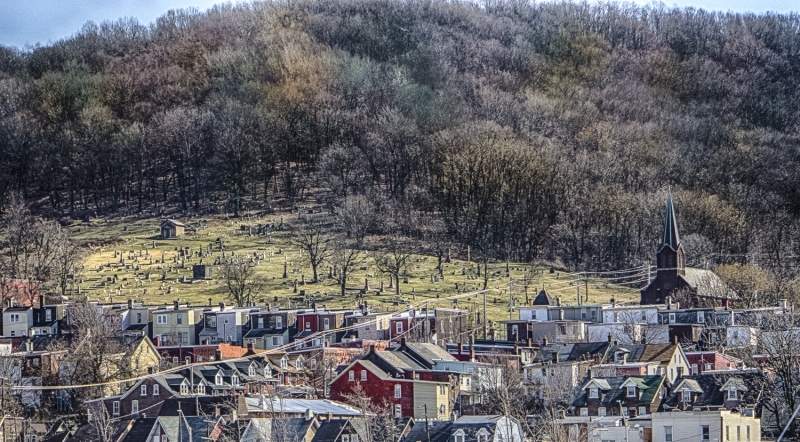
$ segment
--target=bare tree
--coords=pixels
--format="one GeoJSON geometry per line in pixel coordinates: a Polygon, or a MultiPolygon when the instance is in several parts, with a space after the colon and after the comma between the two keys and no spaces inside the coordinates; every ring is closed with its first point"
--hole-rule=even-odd
{"type": "Polygon", "coordinates": [[[337,222],[346,235],[354,241],[354,247],[357,249],[362,249],[363,241],[373,223],[374,217],[374,208],[368,199],[362,195],[348,196],[342,204],[341,207],[336,210],[337,222]]]}
{"type": "Polygon", "coordinates": [[[367,394],[359,382],[353,387],[352,393],[345,395],[345,402],[362,411],[359,417],[350,420],[365,442],[396,442],[399,436],[398,425],[393,412],[393,406],[385,397],[381,402],[376,403],[371,396],[367,394]]]}
{"type": "Polygon", "coordinates": [[[88,423],[93,431],[97,442],[112,442],[115,431],[114,419],[110,416],[106,407],[103,401],[94,401],[87,404],[87,412],[91,417],[88,423]]]}
{"type": "Polygon", "coordinates": [[[340,293],[343,298],[345,296],[348,277],[355,265],[363,261],[364,257],[364,253],[355,246],[349,247],[345,242],[335,241],[330,259],[337,271],[340,288],[340,293]]]}
{"type": "Polygon", "coordinates": [[[234,302],[239,306],[249,306],[257,294],[265,289],[266,282],[261,274],[257,273],[255,265],[240,257],[232,257],[226,261],[224,259],[220,267],[221,271],[221,276],[229,297],[234,302]]]}
{"type": "Polygon", "coordinates": [[[313,274],[313,282],[319,282],[318,269],[321,264],[329,258],[332,252],[332,248],[328,237],[324,234],[322,222],[312,217],[306,217],[301,220],[301,225],[294,230],[292,237],[292,243],[301,249],[305,261],[311,266],[313,274]]]}
{"type": "Polygon", "coordinates": [[[386,251],[377,254],[375,258],[375,265],[381,272],[389,274],[395,281],[395,291],[396,295],[400,295],[400,276],[404,273],[407,268],[408,262],[411,257],[411,253],[407,252],[404,246],[396,235],[392,235],[388,239],[385,247],[386,251]]]}

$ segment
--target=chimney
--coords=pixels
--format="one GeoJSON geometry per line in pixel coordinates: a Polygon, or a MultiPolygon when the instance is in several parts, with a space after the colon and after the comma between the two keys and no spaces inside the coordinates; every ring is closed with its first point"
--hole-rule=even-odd
{"type": "Polygon", "coordinates": [[[671,310],[671,296],[666,296],[665,299],[665,303],[667,310],[671,310]]]}
{"type": "Polygon", "coordinates": [[[474,337],[472,336],[470,336],[470,346],[469,344],[470,350],[470,361],[474,361],[475,359],[474,339],[474,337]]]}
{"type": "Polygon", "coordinates": [[[591,366],[587,368],[587,377],[590,379],[594,378],[593,377],[592,370],[591,366]]]}
{"type": "Polygon", "coordinates": [[[559,295],[556,299],[556,304],[557,306],[561,306],[561,298],[559,295]]]}
{"type": "Polygon", "coordinates": [[[519,355],[520,351],[519,350],[519,346],[515,341],[514,348],[514,353],[515,355],[519,355]]]}
{"type": "Polygon", "coordinates": [[[559,353],[557,350],[555,353],[554,351],[553,359],[555,363],[559,363],[560,361],[559,353]]]}
{"type": "Polygon", "coordinates": [[[527,342],[527,347],[530,348],[532,347],[532,338],[527,338],[526,344],[527,342]]]}
{"type": "Polygon", "coordinates": [[[218,361],[222,360],[221,350],[218,347],[215,351],[215,360],[218,361]]]}
{"type": "Polygon", "coordinates": [[[496,339],[496,331],[493,327],[491,330],[490,328],[490,339],[493,341],[497,340],[496,339]]]}
{"type": "Polygon", "coordinates": [[[220,415],[220,409],[219,405],[216,405],[214,409],[214,415],[215,417],[219,417],[220,415]]]}
{"type": "Polygon", "coordinates": [[[616,306],[616,302],[615,298],[612,297],[610,300],[611,306],[613,308],[617,307],[616,306]]]}
{"type": "Polygon", "coordinates": [[[643,336],[641,339],[641,344],[645,345],[647,344],[647,340],[646,336],[643,336]]]}
{"type": "Polygon", "coordinates": [[[406,340],[405,336],[402,336],[400,340],[401,347],[405,347],[406,345],[406,340]]]}
{"type": "Polygon", "coordinates": [[[729,301],[726,297],[726,299],[724,299],[724,306],[725,310],[728,310],[729,308],[729,301]]]}
{"type": "Polygon", "coordinates": [[[252,341],[247,343],[247,348],[248,352],[253,352],[254,350],[254,344],[252,341]]]}
{"type": "Polygon", "coordinates": [[[179,302],[178,300],[174,300],[174,310],[178,310],[179,308],[179,302]]]}
{"type": "Polygon", "coordinates": [[[157,347],[161,345],[161,340],[159,336],[156,336],[152,339],[153,345],[157,347]]]}
{"type": "Polygon", "coordinates": [[[678,345],[679,343],[678,337],[676,333],[674,336],[673,334],[673,343],[674,345],[678,345]]]}
{"type": "Polygon", "coordinates": [[[460,356],[463,352],[463,343],[458,342],[458,353],[460,356]]]}
{"type": "Polygon", "coordinates": [[[735,325],[735,315],[733,310],[731,310],[730,313],[730,322],[729,326],[731,326],[735,325]]]}
{"type": "Polygon", "coordinates": [[[225,303],[223,302],[221,302],[219,303],[220,311],[224,311],[225,309],[225,303]]]}
{"type": "Polygon", "coordinates": [[[209,345],[210,341],[209,342],[209,338],[206,338],[201,341],[201,345],[209,345]]]}
{"type": "Polygon", "coordinates": [[[128,302],[128,308],[129,310],[132,309],[133,305],[133,300],[129,298],[127,304],[128,302]]]}
{"type": "Polygon", "coordinates": [[[310,421],[314,419],[314,413],[309,407],[306,411],[305,415],[305,419],[306,421],[310,421]]]}
{"type": "Polygon", "coordinates": [[[332,412],[328,412],[327,419],[329,421],[331,421],[333,419],[333,415],[332,412]]]}
{"type": "Polygon", "coordinates": [[[547,346],[548,344],[548,340],[547,336],[544,336],[542,339],[542,346],[547,346]]]}
{"type": "Polygon", "coordinates": [[[676,302],[675,305],[675,310],[679,310],[680,308],[680,302],[676,302]]]}
{"type": "Polygon", "coordinates": [[[559,309],[559,320],[564,320],[564,311],[563,309],[559,309]]]}

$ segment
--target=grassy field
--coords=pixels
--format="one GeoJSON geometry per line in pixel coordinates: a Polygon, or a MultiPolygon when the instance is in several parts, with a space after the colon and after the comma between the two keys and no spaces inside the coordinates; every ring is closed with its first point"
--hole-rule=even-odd
{"type": "MultiPolygon", "coordinates": [[[[303,263],[298,248],[292,245],[287,230],[275,231],[269,236],[250,234],[258,224],[279,225],[283,217],[276,215],[262,218],[180,220],[188,225],[199,225],[195,230],[175,239],[160,239],[159,234],[159,219],[99,219],[71,226],[74,237],[95,244],[73,293],[76,297],[79,285],[81,294],[104,303],[123,303],[130,299],[148,304],[170,304],[175,300],[199,306],[228,301],[224,286],[218,278],[193,283],[181,281],[192,279],[192,265],[200,263],[211,264],[218,258],[232,253],[264,256],[256,268],[268,279],[268,287],[264,293],[256,297],[257,305],[280,302],[281,307],[305,306],[307,300],[329,308],[358,306],[357,291],[341,297],[335,278],[328,278],[328,266],[324,264],[320,269],[321,282],[311,284],[311,269],[303,263]],[[182,259],[178,253],[181,249],[190,251],[189,255],[202,251],[208,256],[182,259]],[[284,262],[289,276],[283,279],[284,262]],[[300,291],[305,291],[306,297],[300,296],[300,291]],[[220,250],[220,240],[225,248],[220,250]]],[[[371,290],[365,298],[376,310],[389,311],[401,309],[407,304],[428,301],[430,307],[454,307],[453,301],[441,298],[481,289],[484,280],[476,274],[476,263],[454,260],[444,265],[443,279],[433,282],[432,275],[436,274],[436,257],[415,255],[407,269],[408,283],[402,284],[399,298],[389,286],[389,275],[381,275],[368,251],[366,256],[349,278],[348,287],[364,287],[367,279],[371,290]],[[385,291],[377,295],[382,280],[385,291]]],[[[552,296],[561,296],[564,305],[577,304],[576,275],[546,268],[531,269],[528,264],[510,263],[506,274],[506,263],[489,264],[489,277],[487,300],[487,315],[492,321],[519,317],[517,311],[509,311],[509,289],[513,294],[516,305],[522,305],[544,286],[552,296]]],[[[638,302],[638,290],[614,285],[602,280],[579,281],[581,297],[588,286],[588,302],[607,302],[614,296],[618,302],[638,302]]],[[[467,309],[482,308],[482,294],[460,298],[458,306],[467,309]]],[[[211,271],[218,275],[218,267],[214,266],[211,271]]],[[[286,215],[285,223],[293,220],[286,215]]]]}

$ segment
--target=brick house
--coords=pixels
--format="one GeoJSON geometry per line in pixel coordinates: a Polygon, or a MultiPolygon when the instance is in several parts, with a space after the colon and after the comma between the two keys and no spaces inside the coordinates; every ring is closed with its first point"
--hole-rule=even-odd
{"type": "Polygon", "coordinates": [[[700,375],[705,371],[716,370],[730,370],[742,367],[743,363],[742,361],[729,355],[724,354],[717,352],[708,351],[704,352],[686,352],[685,354],[690,365],[690,374],[695,376],[700,375]]]}
{"type": "Polygon", "coordinates": [[[430,359],[437,354],[435,348],[440,350],[444,358],[448,354],[433,344],[415,344],[411,350],[404,342],[399,349],[392,351],[376,351],[373,346],[368,354],[352,363],[339,374],[330,384],[331,398],[335,400],[346,400],[347,396],[360,393],[370,397],[375,405],[382,406],[385,399],[389,402],[396,417],[405,417],[424,418],[426,405],[429,418],[438,419],[449,418],[460,384],[459,374],[443,370],[439,371],[434,369],[436,363],[430,359]]]}

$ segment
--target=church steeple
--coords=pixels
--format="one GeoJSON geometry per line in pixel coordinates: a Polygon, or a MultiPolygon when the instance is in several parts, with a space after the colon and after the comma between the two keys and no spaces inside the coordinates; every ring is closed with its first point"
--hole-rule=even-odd
{"type": "Polygon", "coordinates": [[[666,245],[670,246],[672,249],[677,251],[680,245],[680,241],[678,232],[677,221],[675,215],[674,208],[672,200],[671,191],[669,192],[666,202],[666,209],[662,243],[662,247],[666,245]]]}

